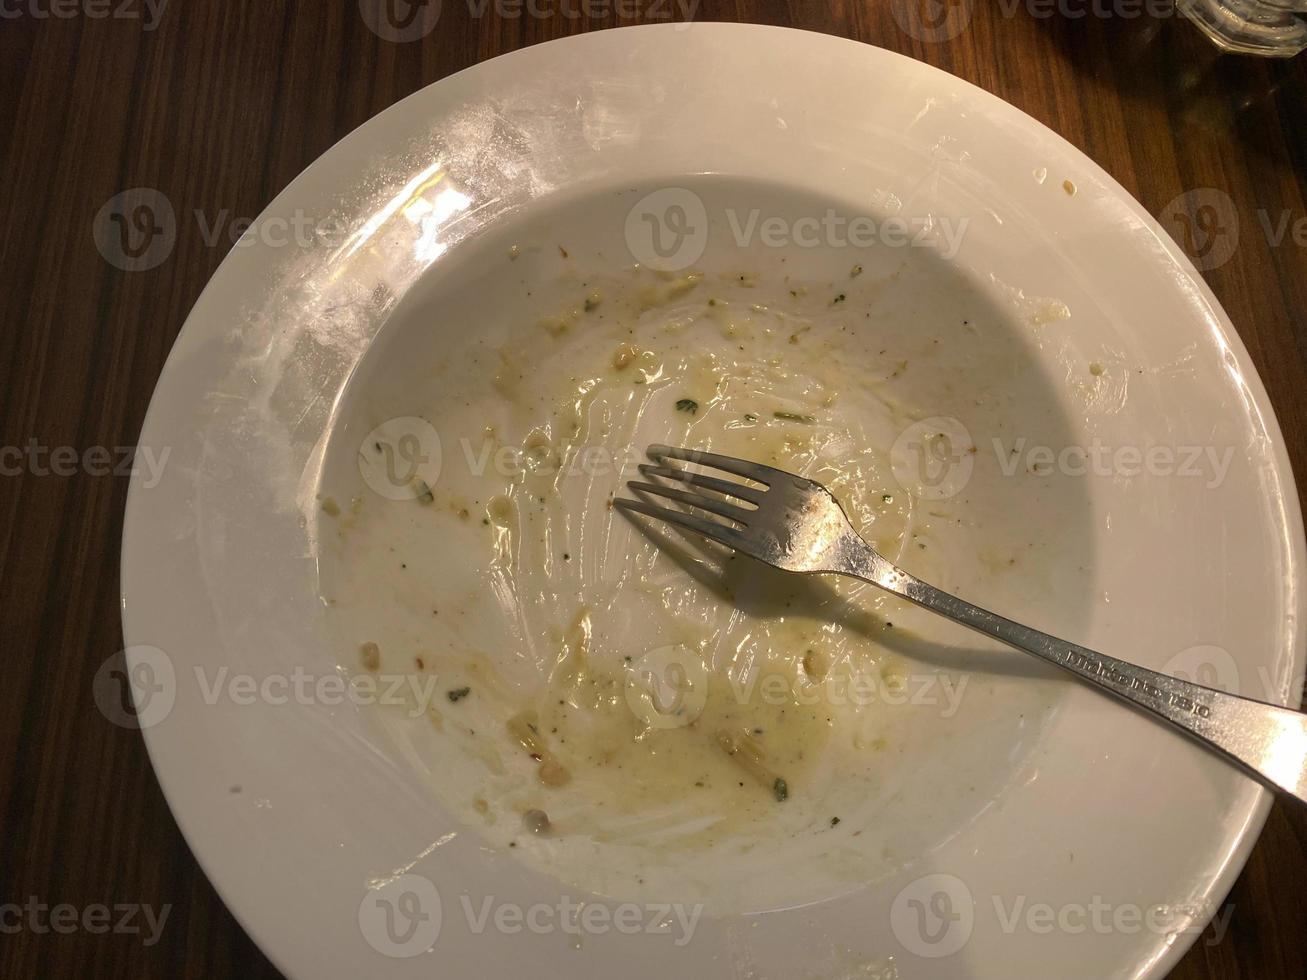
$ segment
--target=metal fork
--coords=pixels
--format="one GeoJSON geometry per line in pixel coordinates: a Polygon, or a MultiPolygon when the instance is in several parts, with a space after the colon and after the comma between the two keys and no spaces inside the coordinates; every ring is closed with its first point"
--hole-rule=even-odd
{"type": "Polygon", "coordinates": [[[880,555],[857,534],[836,498],[821,484],[785,471],[729,456],[653,444],[647,452],[656,465],[640,465],[641,474],[676,483],[629,481],[631,489],[670,499],[711,516],[655,505],[644,500],[614,499],[614,506],[658,519],[703,536],[760,561],[791,572],[843,574],[869,582],[979,632],[1070,671],[1083,680],[1162,719],[1243,767],[1254,777],[1307,803],[1307,714],[1215,690],[1104,655],[999,616],[915,578],[880,555]],[[687,461],[738,476],[760,487],[671,466],[669,460],[687,461]]]}

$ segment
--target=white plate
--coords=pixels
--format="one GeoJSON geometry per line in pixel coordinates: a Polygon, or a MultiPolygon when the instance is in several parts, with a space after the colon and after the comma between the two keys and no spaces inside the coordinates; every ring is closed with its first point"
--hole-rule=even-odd
{"type": "MultiPolygon", "coordinates": [[[[417,502],[366,498],[379,518],[357,547],[320,500],[366,493],[368,467],[355,465],[369,428],[390,418],[427,415],[438,430],[458,413],[433,382],[482,334],[502,339],[594,275],[622,275],[641,252],[641,213],[699,202],[710,222],[701,283],[741,304],[737,271],[757,276],[761,292],[803,281],[812,319],[831,318],[840,292],[848,310],[876,312],[852,334],[912,353],[911,411],[961,419],[979,450],[921,553],[908,547],[902,562],[1003,611],[1107,652],[1283,702],[1300,670],[1302,526],[1290,469],[1267,398],[1226,315],[1159,225],[1093,162],[1017,110],[946,74],[888,52],[820,35],[731,24],[613,30],[541,45],[480,65],[411,96],[345,138],[276,199],[213,278],[176,344],[152,403],[140,443],[170,456],[158,485],[133,480],[123,544],[124,631],[129,650],[138,703],[158,777],[189,843],[228,905],[267,954],[290,976],[511,975],[846,977],[1160,976],[1180,957],[1237,875],[1265,815],[1269,797],[1241,774],[1150,721],[1021,659],[932,624],[913,671],[972,682],[962,710],[906,713],[887,767],[827,785],[819,806],[846,806],[840,827],[815,826],[749,858],[719,846],[700,859],[602,847],[584,855],[477,822],[459,763],[424,716],[344,702],[316,682],[358,672],[358,642],[386,629],[385,649],[497,635],[494,614],[472,613],[465,633],[422,619],[474,565],[479,522],[419,524],[417,502]],[[731,216],[822,216],[826,210],[928,224],[927,247],[843,246],[726,249],[731,216]],[[1048,477],[1029,470],[1034,445],[1100,447],[1082,476],[1072,455],[1048,477]],[[604,891],[580,937],[556,926],[560,899],[593,899],[584,889],[604,891]],[[694,925],[652,921],[662,900],[708,906],[694,925]],[[534,927],[500,919],[493,910],[536,906],[534,927]],[[603,916],[625,899],[625,929],[603,916]],[[296,245],[306,224],[324,234],[296,245]],[[946,233],[963,228],[955,255],[946,233]]],[[[886,366],[874,344],[845,367],[854,387],[886,366]]],[[[816,821],[817,810],[796,793],[786,817],[816,821]]],[[[619,560],[640,553],[625,525],[619,560]]]]}

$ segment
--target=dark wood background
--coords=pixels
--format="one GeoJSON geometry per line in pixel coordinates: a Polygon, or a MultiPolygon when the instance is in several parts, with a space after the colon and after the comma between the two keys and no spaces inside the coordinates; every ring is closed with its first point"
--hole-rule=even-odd
{"type": "MultiPolygon", "coordinates": [[[[395,44],[370,30],[357,0],[173,0],[156,19],[142,0],[111,0],[103,18],[94,0],[72,0],[72,17],[49,17],[50,0],[3,0],[0,11],[0,446],[131,447],[155,381],[190,308],[228,246],[207,243],[194,211],[212,223],[255,215],[297,173],[353,128],[412,91],[486,58],[563,35],[679,15],[675,0],[593,0],[605,17],[569,19],[582,0],[539,0],[553,17],[512,16],[501,0],[446,0],[434,29],[418,40],[395,44]],[[91,234],[97,211],[116,193],[143,185],[164,193],[179,216],[175,249],[152,271],[124,272],[102,259],[91,234]],[[619,16],[633,4],[647,16],[619,16]]],[[[40,933],[27,926],[0,937],[0,977],[272,977],[277,973],[234,922],[194,862],[165,805],[138,733],[109,724],[92,700],[92,678],[120,645],[117,562],[127,480],[113,475],[42,475],[26,463],[0,487],[0,902],[171,905],[161,940],[148,948],[139,934],[40,933]]],[[[1307,224],[1302,168],[1307,159],[1307,64],[1222,57],[1186,22],[1174,17],[1039,17],[1027,6],[950,0],[946,16],[971,18],[954,39],[932,44],[903,29],[900,0],[701,0],[694,19],[748,21],[825,31],[893,49],[955,73],[1012,102],[1080,147],[1157,215],[1181,193],[1211,186],[1230,194],[1242,233],[1232,258],[1205,274],[1249,347],[1282,423],[1296,472],[1307,473],[1307,250],[1289,235],[1276,247],[1261,230],[1259,211],[1307,224]]],[[[1204,935],[1172,976],[1185,979],[1299,980],[1307,962],[1307,810],[1280,803],[1232,895],[1232,925],[1220,943],[1204,935]]]]}

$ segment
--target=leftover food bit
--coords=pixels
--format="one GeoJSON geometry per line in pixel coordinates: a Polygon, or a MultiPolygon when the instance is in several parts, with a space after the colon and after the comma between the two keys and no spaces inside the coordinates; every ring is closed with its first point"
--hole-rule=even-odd
{"type": "Polygon", "coordinates": [[[505,495],[495,495],[487,503],[487,521],[501,527],[507,527],[512,523],[514,511],[513,501],[505,495]]]}
{"type": "Polygon", "coordinates": [[[321,502],[321,508],[323,512],[332,517],[337,517],[341,513],[339,505],[333,497],[324,497],[321,502]]]}
{"type": "Polygon", "coordinates": [[[614,354],[613,361],[613,367],[619,371],[623,370],[633,362],[637,356],[638,352],[632,345],[624,343],[619,345],[614,354]]]}
{"type": "Polygon", "coordinates": [[[527,750],[533,760],[539,763],[538,777],[543,784],[556,787],[564,785],[570,781],[570,773],[555,757],[540,732],[536,712],[531,708],[510,718],[507,724],[509,733],[527,750]]]}
{"type": "Polygon", "coordinates": [[[805,675],[812,681],[820,682],[826,678],[830,668],[830,657],[823,651],[809,647],[806,651],[802,660],[802,664],[805,675]]]}
{"type": "Polygon", "coordinates": [[[360,658],[362,665],[366,670],[374,672],[378,670],[380,665],[380,651],[378,645],[374,642],[366,642],[360,646],[360,658]]]}
{"type": "Polygon", "coordinates": [[[699,407],[698,402],[692,399],[684,398],[678,400],[675,406],[677,411],[687,413],[691,415],[697,414],[699,407]]]}
{"type": "Polygon", "coordinates": [[[760,743],[748,732],[735,733],[725,730],[718,730],[717,735],[718,746],[751,776],[762,785],[770,789],[777,801],[784,801],[788,796],[788,786],[785,780],[774,772],[767,766],[765,752],[760,743]]]}
{"type": "Polygon", "coordinates": [[[537,836],[547,834],[551,829],[551,824],[548,815],[541,809],[529,809],[523,815],[522,826],[527,832],[537,836]]]}
{"type": "Polygon", "coordinates": [[[447,698],[452,703],[456,703],[469,695],[471,691],[470,687],[464,687],[452,689],[447,692],[447,698]]]}

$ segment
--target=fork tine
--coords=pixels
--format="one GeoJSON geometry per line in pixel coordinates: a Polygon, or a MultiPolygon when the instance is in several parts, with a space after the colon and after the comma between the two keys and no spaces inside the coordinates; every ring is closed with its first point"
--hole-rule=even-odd
{"type": "Polygon", "coordinates": [[[668,522],[732,548],[738,547],[739,535],[734,529],[713,521],[670,508],[658,506],[642,501],[614,497],[613,503],[616,507],[668,522]]]}
{"type": "Polygon", "coordinates": [[[640,481],[628,481],[628,485],[631,489],[671,499],[718,515],[745,525],[749,512],[732,504],[700,494],[671,487],[662,484],[640,481]]]}
{"type": "Polygon", "coordinates": [[[673,480],[708,489],[756,504],[760,503],[765,492],[748,486],[665,465],[640,464],[638,468],[641,473],[673,480]]]}
{"type": "Polygon", "coordinates": [[[780,470],[741,459],[707,452],[679,447],[672,447],[660,444],[653,444],[646,449],[649,457],[657,462],[661,463],[668,459],[684,460],[708,466],[744,477],[769,486],[779,478],[790,475],[780,470]]]}

